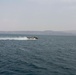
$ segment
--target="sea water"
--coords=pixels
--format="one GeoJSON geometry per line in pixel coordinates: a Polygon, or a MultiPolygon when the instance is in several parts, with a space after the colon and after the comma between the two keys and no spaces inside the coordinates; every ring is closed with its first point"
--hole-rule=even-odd
{"type": "MultiPolygon", "coordinates": [[[[0,35],[0,64],[0,75],[76,75],[76,36],[55,36],[41,35],[37,35],[38,39],[39,40],[19,40],[20,36],[21,38],[26,37],[28,36],[26,35],[14,35],[14,34],[9,35],[5,34],[7,35],[0,35]],[[8,37],[9,39],[9,40],[5,39],[4,40],[1,38],[5,38],[8,37]],[[12,38],[12,41],[11,39],[9,38],[12,38]],[[13,39],[13,38],[17,38],[15,39],[13,39]]],[[[33,36],[32,34],[31,36],[33,36]]]]}

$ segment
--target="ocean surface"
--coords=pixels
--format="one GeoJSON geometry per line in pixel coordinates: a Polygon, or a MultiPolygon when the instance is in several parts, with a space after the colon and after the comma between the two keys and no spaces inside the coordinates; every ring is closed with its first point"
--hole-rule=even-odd
{"type": "Polygon", "coordinates": [[[7,35],[0,34],[0,75],[76,75],[76,36],[54,36],[42,35],[38,35],[36,36],[40,39],[36,40],[30,40],[24,39],[24,37],[26,38],[30,36],[32,37],[34,35],[20,35],[12,34],[14,35],[10,34],[9,35],[5,34],[7,35]]]}

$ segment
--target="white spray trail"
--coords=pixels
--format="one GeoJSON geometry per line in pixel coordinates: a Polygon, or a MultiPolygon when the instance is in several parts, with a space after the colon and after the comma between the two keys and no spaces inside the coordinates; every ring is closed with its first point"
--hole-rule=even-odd
{"type": "Polygon", "coordinates": [[[0,40],[28,40],[28,38],[26,37],[0,37],[0,40]]]}

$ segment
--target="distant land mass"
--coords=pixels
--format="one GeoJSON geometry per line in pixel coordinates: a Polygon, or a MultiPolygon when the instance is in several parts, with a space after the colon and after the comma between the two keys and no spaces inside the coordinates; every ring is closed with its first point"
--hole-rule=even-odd
{"type": "Polygon", "coordinates": [[[45,31],[0,31],[0,34],[21,34],[34,35],[68,35],[66,36],[72,35],[76,35],[76,31],[55,31],[47,30],[45,31]]]}

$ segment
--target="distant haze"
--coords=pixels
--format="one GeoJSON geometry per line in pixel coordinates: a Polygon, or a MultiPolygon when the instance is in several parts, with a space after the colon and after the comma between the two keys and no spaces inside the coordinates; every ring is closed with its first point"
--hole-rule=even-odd
{"type": "Polygon", "coordinates": [[[76,30],[76,0],[0,0],[0,31],[39,31],[48,30],[61,31],[72,30],[76,30]]]}

